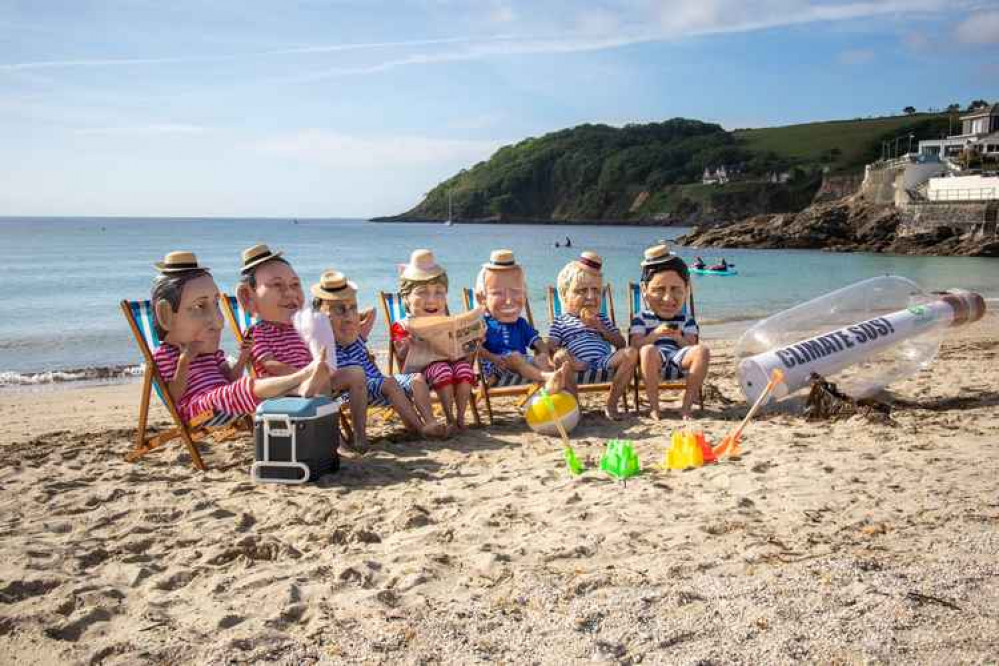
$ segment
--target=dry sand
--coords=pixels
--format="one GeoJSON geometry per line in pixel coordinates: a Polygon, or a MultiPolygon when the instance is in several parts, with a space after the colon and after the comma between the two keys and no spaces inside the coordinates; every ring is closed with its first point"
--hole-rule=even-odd
{"type": "MultiPolygon", "coordinates": [[[[872,423],[860,417],[834,423],[809,423],[799,414],[800,400],[762,417],[750,427],[741,460],[684,472],[650,471],[622,486],[593,471],[576,480],[568,477],[555,442],[527,432],[514,410],[503,412],[502,424],[443,443],[380,440],[371,455],[345,458],[343,471],[317,486],[287,487],[249,483],[250,440],[206,446],[207,473],[194,472],[181,446],[173,445],[134,464],[125,463],[137,406],[137,384],[0,394],[0,502],[0,664],[352,663],[418,664],[525,663],[995,663],[999,652],[999,378],[997,321],[994,315],[949,341],[931,370],[894,387],[894,424],[872,423]]],[[[607,437],[631,437],[646,467],[661,458],[673,422],[634,417],[616,426],[592,409],[574,435],[576,450],[594,464],[607,437]]],[[[711,397],[700,423],[716,439],[746,411],[737,398],[729,345],[718,344],[711,397]]],[[[397,427],[375,424],[374,433],[397,433],[397,427]]]]}

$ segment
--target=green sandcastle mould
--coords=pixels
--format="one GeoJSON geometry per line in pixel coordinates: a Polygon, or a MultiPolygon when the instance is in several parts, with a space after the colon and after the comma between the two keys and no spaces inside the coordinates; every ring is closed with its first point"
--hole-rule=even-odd
{"type": "Polygon", "coordinates": [[[638,475],[641,471],[639,460],[633,448],[631,440],[619,440],[615,439],[608,441],[606,451],[600,460],[600,468],[619,481],[638,475]]]}

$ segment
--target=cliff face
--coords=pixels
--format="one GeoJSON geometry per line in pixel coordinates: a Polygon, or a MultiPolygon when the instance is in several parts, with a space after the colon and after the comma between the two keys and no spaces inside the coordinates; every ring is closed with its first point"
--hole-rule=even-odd
{"type": "Polygon", "coordinates": [[[993,224],[990,234],[988,230],[938,224],[915,229],[903,219],[903,213],[893,206],[867,203],[855,196],[829,202],[817,203],[796,214],[766,215],[757,216],[732,224],[708,229],[696,228],[690,233],[678,239],[679,243],[693,247],[720,247],[778,249],[819,249],[831,251],[859,251],[900,254],[974,256],[999,257],[999,241],[993,224]]]}

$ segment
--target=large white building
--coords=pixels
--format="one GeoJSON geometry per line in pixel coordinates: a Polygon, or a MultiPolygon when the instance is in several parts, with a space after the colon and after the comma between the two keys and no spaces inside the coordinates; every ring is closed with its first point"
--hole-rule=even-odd
{"type": "Polygon", "coordinates": [[[919,141],[919,154],[929,157],[935,156],[943,158],[955,157],[967,148],[974,148],[985,158],[999,160],[999,104],[993,104],[970,112],[961,116],[961,134],[949,136],[943,139],[919,141]]]}

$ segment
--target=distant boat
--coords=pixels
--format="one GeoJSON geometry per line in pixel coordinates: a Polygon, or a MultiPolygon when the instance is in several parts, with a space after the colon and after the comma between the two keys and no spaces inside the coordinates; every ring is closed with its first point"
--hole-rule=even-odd
{"type": "Polygon", "coordinates": [[[448,191],[448,214],[447,219],[444,224],[447,226],[453,226],[452,209],[452,192],[450,188],[448,191]]]}

